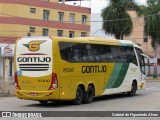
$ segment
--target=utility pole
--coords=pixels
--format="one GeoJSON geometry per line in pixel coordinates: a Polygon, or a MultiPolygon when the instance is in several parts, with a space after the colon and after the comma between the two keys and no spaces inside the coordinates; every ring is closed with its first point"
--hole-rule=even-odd
{"type": "Polygon", "coordinates": [[[3,57],[4,57],[3,64],[3,85],[2,89],[3,93],[9,94],[9,83],[8,79],[9,75],[9,59],[6,59],[6,55],[7,49],[11,44],[8,44],[8,45],[4,47],[3,52],[4,52],[3,57]]]}
{"type": "Polygon", "coordinates": [[[8,47],[12,44],[7,44],[9,45],[5,46],[3,50],[4,54],[3,56],[4,60],[3,59],[4,63],[3,76],[5,78],[7,78],[6,73],[6,51],[7,47],[8,47]]]}
{"type": "Polygon", "coordinates": [[[152,77],[157,78],[157,70],[158,62],[158,58],[157,60],[158,56],[157,57],[158,53],[158,43],[159,42],[155,41],[155,46],[154,51],[155,51],[154,64],[154,76],[152,77]]]}

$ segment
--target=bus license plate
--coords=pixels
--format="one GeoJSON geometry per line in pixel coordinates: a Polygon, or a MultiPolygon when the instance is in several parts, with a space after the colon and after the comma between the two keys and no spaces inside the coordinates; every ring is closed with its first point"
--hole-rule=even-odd
{"type": "Polygon", "coordinates": [[[30,95],[33,96],[38,96],[38,93],[31,92],[30,95]]]}

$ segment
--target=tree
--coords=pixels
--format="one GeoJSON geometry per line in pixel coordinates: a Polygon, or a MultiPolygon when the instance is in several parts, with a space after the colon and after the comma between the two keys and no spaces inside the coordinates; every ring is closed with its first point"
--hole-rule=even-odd
{"type": "MultiPolygon", "coordinates": [[[[144,31],[146,36],[150,36],[151,38],[151,43],[155,53],[155,59],[157,59],[158,55],[158,46],[160,43],[160,26],[159,28],[160,22],[160,1],[158,0],[147,0],[147,6],[143,8],[143,13],[145,17],[144,19],[145,21],[144,31]]],[[[154,69],[154,77],[157,78],[157,66],[155,66],[154,69]]]]}
{"type": "Polygon", "coordinates": [[[101,15],[103,20],[102,29],[104,29],[106,34],[107,33],[114,34],[117,39],[123,39],[124,34],[125,36],[129,36],[132,32],[133,26],[132,21],[130,15],[126,12],[130,9],[134,9],[132,10],[138,11],[140,10],[138,6],[135,2],[134,0],[110,0],[109,6],[108,6],[102,10],[101,15]]]}

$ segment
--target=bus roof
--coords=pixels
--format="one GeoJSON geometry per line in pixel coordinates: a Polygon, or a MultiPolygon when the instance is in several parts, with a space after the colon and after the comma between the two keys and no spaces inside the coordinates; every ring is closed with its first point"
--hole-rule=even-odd
{"type": "Polygon", "coordinates": [[[140,48],[140,46],[133,42],[129,40],[118,40],[113,38],[109,38],[95,37],[78,37],[74,38],[70,39],[72,38],[65,38],[64,36],[63,40],[67,41],[67,39],[70,41],[71,40],[72,41],[76,40],[75,41],[79,40],[87,42],[93,42],[102,43],[103,41],[104,44],[107,43],[120,45],[125,46],[132,46],[140,48]]]}
{"type": "Polygon", "coordinates": [[[62,37],[46,36],[26,36],[21,38],[24,39],[22,38],[26,39],[28,38],[30,39],[34,39],[39,38],[43,39],[54,38],[52,39],[58,42],[59,41],[65,41],[70,42],[74,41],[75,43],[75,41],[84,42],[91,43],[95,42],[101,44],[99,43],[107,44],[105,43],[112,45],[112,44],[115,45],[130,46],[132,46],[140,48],[140,46],[139,46],[135,43],[129,40],[118,40],[113,38],[109,38],[95,37],[76,37],[74,38],[62,37]]]}

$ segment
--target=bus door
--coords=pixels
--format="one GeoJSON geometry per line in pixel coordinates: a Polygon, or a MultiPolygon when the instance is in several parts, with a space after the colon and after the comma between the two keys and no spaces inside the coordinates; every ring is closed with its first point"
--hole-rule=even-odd
{"type": "Polygon", "coordinates": [[[150,74],[150,68],[151,62],[150,61],[150,57],[145,54],[141,54],[142,57],[144,57],[145,63],[145,76],[149,76],[150,74]]]}
{"type": "Polygon", "coordinates": [[[138,63],[140,64],[138,64],[140,68],[139,76],[138,87],[137,85],[138,89],[145,89],[145,62],[142,50],[138,48],[136,48],[138,59],[138,63]]]}

